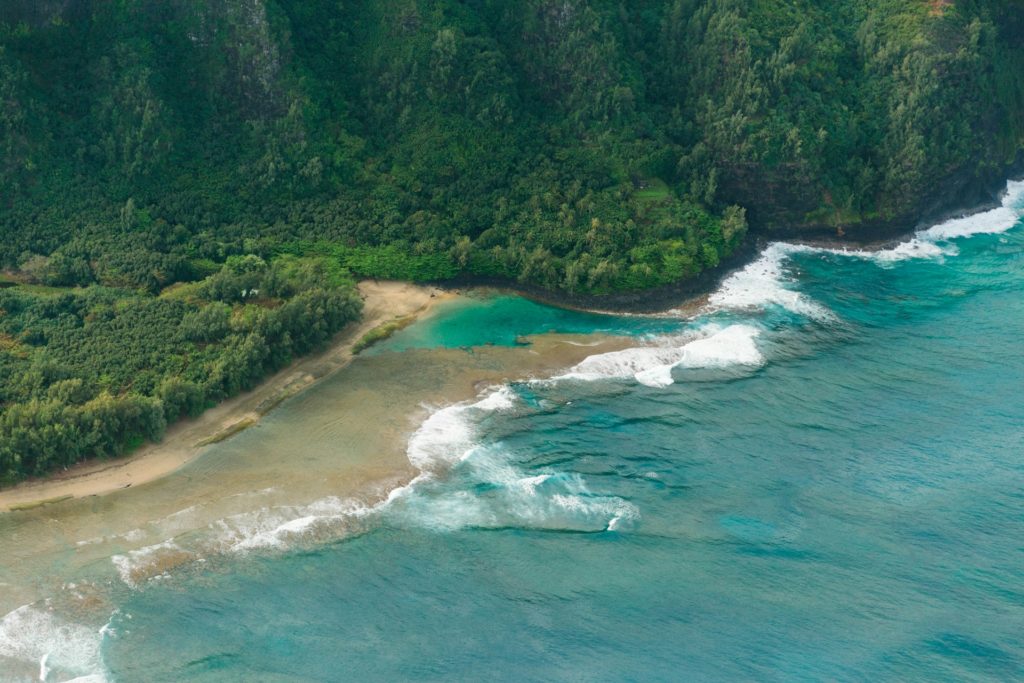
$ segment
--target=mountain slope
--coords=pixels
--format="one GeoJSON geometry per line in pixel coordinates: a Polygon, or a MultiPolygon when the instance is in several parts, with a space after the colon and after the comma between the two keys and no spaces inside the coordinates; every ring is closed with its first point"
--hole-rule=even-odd
{"type": "Polygon", "coordinates": [[[735,254],[747,235],[840,235],[866,239],[908,230],[925,216],[979,202],[992,192],[1024,148],[1024,4],[1018,0],[632,0],[434,0],[6,0],[0,11],[0,481],[37,475],[91,456],[116,455],[162,434],[166,422],[199,412],[322,343],[360,311],[350,275],[417,280],[484,278],[567,295],[640,297],[648,289],[689,283],[735,254]]]}
{"type": "Polygon", "coordinates": [[[857,231],[915,221],[922,213],[977,194],[1021,149],[1024,60],[1016,1],[812,3],[806,0],[748,0],[455,2],[288,0],[188,2],[67,0],[6,5],[0,57],[4,262],[10,267],[56,251],[75,259],[81,272],[63,278],[156,288],[196,274],[189,261],[238,253],[324,249],[363,274],[442,279],[461,271],[517,279],[547,288],[596,293],[646,288],[690,278],[730,254],[744,234],[746,213],[755,230],[857,231]],[[127,242],[133,245],[131,263],[98,264],[127,242]],[[137,219],[126,225],[120,216],[130,199],[137,219]]]}

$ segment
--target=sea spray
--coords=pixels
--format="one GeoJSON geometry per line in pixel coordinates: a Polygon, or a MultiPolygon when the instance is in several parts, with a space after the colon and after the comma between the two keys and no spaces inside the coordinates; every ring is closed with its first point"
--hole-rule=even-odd
{"type": "Polygon", "coordinates": [[[761,331],[752,325],[737,324],[724,327],[709,323],[690,336],[660,339],[657,346],[643,346],[590,356],[556,379],[594,380],[632,377],[639,383],[654,387],[664,387],[673,383],[672,368],[722,368],[736,365],[760,366],[764,359],[755,342],[761,331]]]}
{"type": "Polygon", "coordinates": [[[479,401],[439,409],[430,416],[410,439],[408,451],[410,459],[425,475],[390,500],[385,512],[389,524],[447,530],[466,528],[532,528],[589,531],[604,531],[640,516],[636,506],[616,497],[593,494],[581,477],[553,470],[539,474],[524,472],[513,453],[500,442],[482,443],[479,431],[480,421],[491,415],[526,409],[510,385],[487,392],[479,401]],[[443,477],[434,476],[441,471],[445,472],[443,477]]]}
{"type": "Polygon", "coordinates": [[[34,668],[40,672],[40,680],[49,681],[89,680],[98,683],[106,681],[105,673],[100,650],[106,627],[93,628],[66,620],[56,615],[46,600],[41,603],[19,607],[0,619],[0,682],[29,680],[19,669],[27,673],[34,668]]]}
{"type": "Polygon", "coordinates": [[[814,248],[801,245],[776,242],[767,246],[752,263],[726,277],[715,292],[710,295],[708,305],[710,311],[728,311],[745,312],[761,310],[773,305],[781,307],[795,314],[821,321],[831,321],[835,317],[827,308],[812,300],[805,294],[792,289],[788,285],[796,280],[786,274],[786,264],[792,254],[812,252],[814,248]]]}

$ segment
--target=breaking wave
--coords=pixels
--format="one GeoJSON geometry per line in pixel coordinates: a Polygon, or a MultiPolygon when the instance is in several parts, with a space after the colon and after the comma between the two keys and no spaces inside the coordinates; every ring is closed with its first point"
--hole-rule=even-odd
{"type": "Polygon", "coordinates": [[[515,399],[510,387],[504,386],[489,393],[483,398],[473,403],[459,404],[437,410],[430,415],[410,439],[407,449],[407,455],[410,461],[417,469],[427,472],[434,471],[440,467],[449,466],[458,460],[468,456],[473,449],[475,436],[472,419],[492,412],[512,409],[515,399]]]}
{"type": "Polygon", "coordinates": [[[488,393],[476,402],[451,406],[435,411],[409,440],[408,457],[423,473],[411,485],[395,492],[387,502],[386,519],[388,524],[449,530],[464,528],[521,528],[596,531],[621,529],[625,523],[638,517],[638,510],[624,499],[592,493],[579,475],[550,470],[538,472],[524,470],[514,452],[501,442],[485,442],[480,434],[482,422],[489,416],[527,409],[510,386],[506,385],[488,393]]]}
{"type": "Polygon", "coordinates": [[[154,578],[166,575],[170,570],[197,559],[195,554],[180,547],[172,541],[168,540],[161,543],[133,550],[125,554],[112,556],[111,560],[123,582],[130,587],[136,588],[143,583],[154,578]]]}
{"type": "Polygon", "coordinates": [[[56,615],[48,604],[38,605],[25,605],[5,615],[0,622],[0,681],[76,681],[80,683],[103,683],[107,680],[100,650],[103,638],[110,625],[94,628],[64,620],[56,615]]]}
{"type": "MultiPolygon", "coordinates": [[[[183,522],[195,509],[187,508],[161,522],[159,532],[171,534],[168,540],[111,557],[111,562],[123,584],[134,590],[182,565],[204,560],[208,554],[290,549],[304,542],[337,539],[377,526],[448,531],[466,528],[515,528],[593,532],[626,531],[640,518],[640,509],[623,498],[591,491],[582,475],[549,467],[532,467],[512,445],[490,437],[490,420],[514,420],[535,410],[512,385],[486,390],[479,399],[433,410],[407,442],[407,457],[419,473],[410,483],[392,490],[376,504],[330,496],[304,505],[269,506],[219,519],[202,538],[177,536],[192,526],[183,522]]],[[[1010,182],[1002,207],[936,225],[893,247],[876,251],[831,249],[778,242],[768,245],[755,261],[726,277],[685,334],[662,337],[633,348],[593,355],[551,381],[625,379],[656,388],[670,387],[689,369],[758,368],[767,362],[763,340],[774,332],[756,315],[776,308],[826,327],[838,319],[831,310],[794,288],[789,263],[795,255],[820,254],[871,260],[885,268],[904,260],[941,258],[957,254],[955,240],[1006,231],[1018,223],[1024,210],[1024,182],[1010,182]]],[[[0,680],[105,682],[101,646],[110,624],[97,628],[69,621],[45,602],[21,607],[0,618],[0,680]]],[[[115,538],[131,543],[141,542],[146,533],[138,528],[115,538]]],[[[100,538],[79,542],[84,545],[107,540],[100,538]]]]}
{"type": "MultiPolygon", "coordinates": [[[[871,260],[884,267],[910,259],[932,259],[958,254],[954,241],[976,235],[1002,233],[1017,225],[1024,213],[1024,181],[1010,181],[999,208],[949,220],[918,232],[910,239],[887,249],[873,250],[840,249],[781,242],[770,243],[753,262],[727,276],[710,296],[701,317],[751,315],[776,307],[825,326],[839,321],[834,312],[789,285],[796,280],[787,270],[793,256],[818,254],[871,260]]],[[[755,367],[764,364],[765,359],[756,342],[762,332],[753,322],[722,324],[711,322],[700,325],[687,335],[657,339],[651,344],[589,357],[556,379],[594,380],[631,378],[650,387],[667,387],[674,383],[673,369],[681,368],[744,366],[755,367]]]]}
{"type": "Polygon", "coordinates": [[[540,473],[523,471],[512,453],[482,439],[481,427],[488,417],[525,408],[510,385],[488,390],[479,399],[434,410],[409,439],[406,456],[419,472],[409,484],[393,489],[377,504],[329,496],[308,504],[268,506],[220,519],[209,526],[209,533],[202,540],[189,543],[172,539],[110,558],[124,584],[134,589],[165,575],[171,570],[213,554],[290,549],[306,543],[327,541],[354,535],[377,525],[451,530],[467,527],[519,527],[595,531],[619,528],[638,515],[635,507],[620,499],[592,494],[579,476],[552,470],[540,473]]]}
{"type": "Polygon", "coordinates": [[[825,307],[805,295],[786,286],[792,279],[786,274],[786,263],[793,254],[814,252],[814,248],[803,245],[776,242],[767,246],[756,260],[724,279],[720,286],[709,298],[709,308],[713,311],[731,311],[742,312],[752,310],[761,310],[773,305],[781,307],[792,313],[820,321],[834,320],[834,314],[825,307]]]}
{"type": "Polygon", "coordinates": [[[805,247],[811,251],[871,260],[884,266],[911,259],[931,259],[957,255],[959,249],[952,241],[984,234],[999,234],[1009,230],[1018,224],[1024,214],[1024,181],[1009,181],[1000,206],[990,210],[951,219],[918,232],[910,239],[891,248],[875,250],[852,250],[805,247]]]}
{"type": "Polygon", "coordinates": [[[673,384],[672,372],[674,368],[718,368],[739,365],[757,367],[765,361],[755,342],[760,333],[758,328],[745,324],[736,324],[723,328],[713,323],[700,330],[696,338],[677,340],[662,340],[661,345],[633,348],[591,356],[575,366],[570,372],[555,379],[571,379],[594,380],[606,378],[624,378],[633,377],[639,383],[654,387],[664,387],[673,384]]]}
{"type": "Polygon", "coordinates": [[[324,539],[358,531],[358,522],[372,512],[373,508],[357,501],[328,497],[306,505],[265,507],[251,512],[234,515],[218,521],[212,527],[216,533],[218,550],[226,552],[237,552],[264,549],[286,549],[293,546],[298,539],[310,539],[317,537],[324,539]]]}

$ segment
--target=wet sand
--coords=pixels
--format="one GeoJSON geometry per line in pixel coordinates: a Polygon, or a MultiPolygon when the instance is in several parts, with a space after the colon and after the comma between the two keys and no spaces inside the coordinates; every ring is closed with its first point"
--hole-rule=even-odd
{"type": "Polygon", "coordinates": [[[472,399],[506,382],[557,375],[589,356],[635,345],[635,339],[597,334],[580,335],[547,333],[520,338],[515,346],[379,349],[352,357],[352,345],[374,326],[413,314],[421,326],[460,303],[460,295],[395,283],[362,283],[367,302],[364,322],[343,331],[326,351],[293,364],[255,389],[172,429],[164,440],[132,458],[84,467],[57,479],[0,492],[2,506],[58,498],[48,504],[25,507],[0,514],[0,661],[0,670],[25,679],[36,677],[46,652],[76,650],[81,672],[100,670],[99,635],[128,593],[177,576],[208,574],[247,566],[245,557],[314,548],[372,529],[377,505],[421,474],[407,457],[409,439],[433,410],[472,399]],[[252,426],[236,432],[233,426],[248,419],[252,426]],[[201,446],[216,435],[228,437],[201,446]]]}
{"type": "Polygon", "coordinates": [[[223,402],[194,419],[184,420],[171,426],[161,442],[145,446],[128,458],[88,462],[46,479],[28,482],[7,490],[0,490],[0,512],[108,493],[146,483],[174,472],[192,460],[208,446],[254,426],[271,410],[285,400],[307,389],[321,379],[346,366],[353,358],[353,346],[368,331],[391,320],[425,314],[434,305],[455,295],[437,289],[396,282],[364,281],[358,285],[364,300],[363,318],[341,331],[326,350],[300,359],[267,379],[254,389],[223,402]]]}
{"type": "MultiPolygon", "coordinates": [[[[195,441],[224,427],[226,413],[239,420],[274,393],[265,385],[202,429],[178,431],[176,448],[192,455],[146,482],[102,495],[88,495],[0,515],[0,553],[8,559],[0,569],[0,614],[47,596],[76,603],[60,611],[76,614],[78,595],[84,596],[89,614],[103,614],[109,592],[128,589],[185,566],[208,567],[220,557],[327,542],[358,531],[343,511],[354,507],[372,507],[419,474],[406,455],[408,439],[433,409],[474,398],[489,387],[509,381],[554,376],[591,354],[620,349],[634,342],[618,337],[545,334],[523,340],[528,345],[382,351],[349,359],[343,343],[269,381],[276,387],[289,387],[297,375],[324,369],[323,381],[310,381],[252,427],[220,442],[198,450],[195,441]],[[296,537],[289,534],[290,525],[309,519],[319,520],[296,537]]],[[[38,497],[54,495],[54,489],[35,488],[38,497]]],[[[342,342],[359,338],[359,331],[348,331],[342,342]]]]}

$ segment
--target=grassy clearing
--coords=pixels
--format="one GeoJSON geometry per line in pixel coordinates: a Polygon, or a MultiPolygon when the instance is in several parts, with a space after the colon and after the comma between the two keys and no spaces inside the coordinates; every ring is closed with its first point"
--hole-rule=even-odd
{"type": "Polygon", "coordinates": [[[38,284],[17,283],[12,288],[13,290],[34,294],[49,296],[55,296],[66,293],[79,294],[85,291],[85,288],[79,287],[66,287],[50,286],[38,284]]]}
{"type": "Polygon", "coordinates": [[[635,198],[644,202],[655,202],[667,199],[671,196],[671,190],[665,182],[658,178],[645,179],[645,187],[634,192],[635,198]]]}
{"type": "Polygon", "coordinates": [[[200,300],[199,291],[203,281],[198,282],[181,282],[175,283],[165,288],[160,292],[159,297],[164,299],[173,300],[179,300],[188,302],[200,300]]]}

